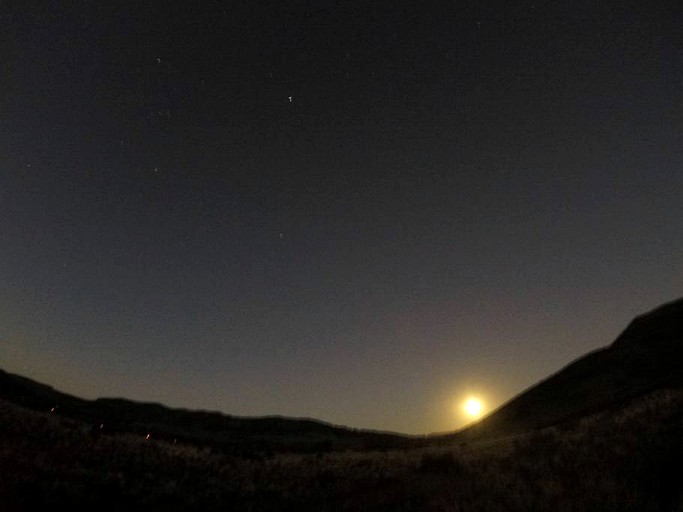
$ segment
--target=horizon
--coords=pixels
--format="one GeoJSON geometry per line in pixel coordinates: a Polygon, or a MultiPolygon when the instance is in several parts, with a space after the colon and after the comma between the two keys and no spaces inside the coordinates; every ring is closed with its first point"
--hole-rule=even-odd
{"type": "MultiPolygon", "coordinates": [[[[632,321],[661,307],[683,300],[683,298],[679,297],[667,301],[642,311],[631,318],[611,341],[586,352],[569,361],[492,407],[486,406],[480,415],[474,419],[466,419],[456,428],[449,430],[426,432],[405,432],[393,430],[371,428],[344,423],[331,422],[324,419],[311,416],[292,416],[277,414],[241,415],[218,409],[210,409],[193,407],[192,404],[173,404],[157,401],[142,400],[134,397],[120,395],[102,396],[86,396],[68,392],[54,384],[1,368],[0,369],[31,380],[36,383],[46,385],[58,392],[72,396],[76,398],[90,401],[103,400],[122,400],[141,405],[159,405],[169,409],[196,412],[216,413],[229,417],[244,419],[279,418],[293,420],[305,420],[319,422],[330,426],[347,429],[390,434],[412,437],[447,435],[461,431],[475,424],[496,412],[502,407],[540,383],[559,373],[578,360],[593,352],[608,348],[630,325],[632,321]]],[[[462,406],[462,401],[456,405],[462,406]]],[[[463,401],[466,395],[462,395],[463,401]]]]}
{"type": "Polygon", "coordinates": [[[610,344],[634,317],[682,295],[683,247],[680,199],[683,195],[681,34],[674,5],[624,1],[543,5],[536,2],[435,2],[420,6],[390,2],[202,4],[154,0],[143,4],[26,5],[9,11],[2,43],[6,71],[0,94],[0,367],[85,399],[113,396],[241,416],[308,417],[336,425],[417,435],[458,430],[468,422],[461,405],[471,396],[481,401],[487,413],[588,352],[610,344]]]}

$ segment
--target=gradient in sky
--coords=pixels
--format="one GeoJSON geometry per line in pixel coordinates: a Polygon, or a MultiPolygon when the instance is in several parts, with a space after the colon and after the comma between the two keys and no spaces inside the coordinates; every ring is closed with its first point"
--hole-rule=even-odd
{"type": "Polygon", "coordinates": [[[493,408],[586,352],[611,342],[635,315],[680,296],[683,283],[683,203],[681,3],[677,2],[486,2],[293,1],[289,2],[56,2],[32,0],[2,4],[0,104],[0,366],[83,397],[116,396],[243,415],[305,416],[351,426],[419,434],[462,427],[461,401],[474,394],[493,408]]]}

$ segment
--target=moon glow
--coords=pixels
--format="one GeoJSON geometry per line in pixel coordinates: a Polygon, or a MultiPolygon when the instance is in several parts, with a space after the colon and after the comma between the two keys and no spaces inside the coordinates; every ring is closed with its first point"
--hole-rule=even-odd
{"type": "Polygon", "coordinates": [[[469,398],[464,402],[463,407],[465,414],[471,418],[477,418],[481,416],[483,408],[482,402],[475,398],[469,398]]]}

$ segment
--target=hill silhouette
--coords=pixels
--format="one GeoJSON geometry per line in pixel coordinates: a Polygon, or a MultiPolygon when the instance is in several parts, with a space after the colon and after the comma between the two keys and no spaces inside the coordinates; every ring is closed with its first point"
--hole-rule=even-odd
{"type": "Polygon", "coordinates": [[[511,400],[477,423],[457,433],[420,437],[356,429],[333,425],[317,420],[271,416],[255,418],[238,417],[221,413],[172,408],[157,403],[141,403],[119,398],[104,398],[86,400],[60,392],[47,385],[0,370],[0,398],[37,411],[49,411],[90,424],[102,433],[125,433],[150,434],[156,438],[207,446],[225,453],[242,454],[285,452],[304,453],[352,449],[361,450],[415,447],[431,441],[472,440],[520,434],[571,421],[609,409],[619,409],[635,399],[657,390],[683,388],[683,298],[659,307],[634,319],[611,345],[587,354],[511,400]]]}
{"type": "Polygon", "coordinates": [[[455,435],[463,439],[474,439],[486,437],[499,437],[531,431],[577,419],[603,410],[622,407],[634,399],[660,389],[683,388],[683,299],[678,299],[635,318],[611,345],[588,354],[578,359],[557,373],[542,381],[508,402],[485,418],[455,435]]]}
{"type": "Polygon", "coordinates": [[[47,385],[39,383],[27,378],[0,370],[0,398],[27,408],[77,420],[91,425],[96,434],[134,433],[160,439],[209,447],[220,452],[248,456],[281,452],[297,452],[302,453],[354,449],[358,450],[396,448],[404,447],[412,440],[408,436],[332,425],[318,420],[281,417],[277,416],[255,417],[238,417],[217,412],[195,411],[168,407],[157,403],[142,403],[120,398],[99,398],[95,400],[86,400],[60,392],[47,385]]]}

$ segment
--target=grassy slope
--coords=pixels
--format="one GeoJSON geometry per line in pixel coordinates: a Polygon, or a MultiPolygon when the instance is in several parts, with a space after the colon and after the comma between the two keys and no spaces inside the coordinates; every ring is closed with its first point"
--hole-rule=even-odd
{"type": "Polygon", "coordinates": [[[308,455],[278,455],[243,458],[183,444],[173,444],[130,434],[100,435],[91,432],[88,424],[47,413],[32,411],[0,400],[0,502],[3,510],[95,509],[100,510],[341,510],[546,511],[639,511],[680,510],[683,481],[683,390],[661,390],[636,400],[624,409],[603,412],[567,424],[501,440],[386,451],[355,451],[308,455]]]}

